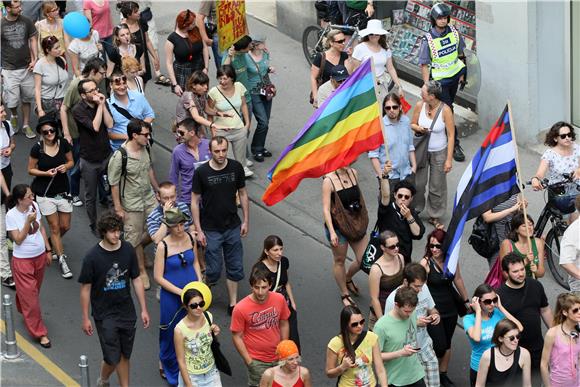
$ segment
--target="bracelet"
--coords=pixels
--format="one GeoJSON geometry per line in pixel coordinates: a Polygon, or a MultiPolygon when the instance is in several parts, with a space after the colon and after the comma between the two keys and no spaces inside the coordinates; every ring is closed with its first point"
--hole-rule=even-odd
{"type": "Polygon", "coordinates": [[[407,223],[410,225],[416,222],[417,221],[413,218],[410,219],[412,220],[407,220],[407,223]]]}

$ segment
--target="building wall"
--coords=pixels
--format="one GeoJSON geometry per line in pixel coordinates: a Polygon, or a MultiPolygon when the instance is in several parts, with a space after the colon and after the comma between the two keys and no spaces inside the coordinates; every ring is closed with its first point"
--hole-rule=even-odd
{"type": "Polygon", "coordinates": [[[569,97],[564,91],[568,77],[563,54],[566,33],[564,21],[566,2],[502,2],[479,0],[476,4],[478,46],[477,54],[481,64],[482,84],[478,97],[479,128],[489,128],[495,122],[507,99],[511,102],[514,124],[517,131],[516,136],[520,144],[537,142],[537,135],[557,121],[570,118],[569,97]]]}

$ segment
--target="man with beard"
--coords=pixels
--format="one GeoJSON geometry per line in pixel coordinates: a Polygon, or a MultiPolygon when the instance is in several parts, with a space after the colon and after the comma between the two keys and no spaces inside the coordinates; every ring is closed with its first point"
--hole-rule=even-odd
{"type": "Polygon", "coordinates": [[[541,327],[541,319],[549,329],[553,324],[553,313],[549,306],[547,298],[542,284],[538,281],[534,279],[526,277],[524,258],[515,253],[510,253],[502,259],[502,269],[504,274],[507,278],[506,282],[501,285],[497,292],[501,299],[502,304],[516,319],[520,321],[524,328],[519,343],[523,347],[527,349],[530,353],[532,361],[532,370],[539,370],[542,351],[544,342],[541,327]]]}
{"type": "Polygon", "coordinates": [[[268,369],[278,364],[278,357],[276,353],[276,346],[282,340],[289,339],[289,326],[288,319],[291,314],[283,296],[279,293],[270,291],[270,271],[258,268],[252,271],[249,282],[252,289],[252,293],[240,301],[234,308],[230,327],[234,345],[248,368],[248,386],[258,386],[263,373],[268,369]]]}

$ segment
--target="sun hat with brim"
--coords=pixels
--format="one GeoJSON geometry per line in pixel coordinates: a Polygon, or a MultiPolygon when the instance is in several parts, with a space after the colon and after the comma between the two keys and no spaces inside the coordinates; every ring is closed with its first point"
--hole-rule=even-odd
{"type": "Polygon", "coordinates": [[[367,24],[367,28],[364,29],[360,31],[360,35],[361,37],[365,37],[372,34],[379,35],[387,35],[389,31],[387,31],[383,28],[382,21],[378,19],[371,19],[373,20],[369,20],[367,24]]]}
{"type": "Polygon", "coordinates": [[[200,281],[194,281],[189,283],[182,289],[181,298],[182,304],[184,299],[185,293],[189,290],[194,289],[198,291],[202,294],[203,301],[206,303],[202,310],[206,311],[210,307],[212,300],[212,294],[210,288],[204,283],[200,281]]]}
{"type": "Polygon", "coordinates": [[[187,214],[183,212],[178,208],[171,208],[166,210],[161,222],[165,224],[166,226],[170,227],[174,227],[182,223],[190,221],[191,217],[187,214]]]}

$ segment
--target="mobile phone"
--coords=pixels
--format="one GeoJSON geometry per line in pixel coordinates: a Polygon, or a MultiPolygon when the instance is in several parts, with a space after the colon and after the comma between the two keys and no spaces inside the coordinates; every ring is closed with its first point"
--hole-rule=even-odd
{"type": "Polygon", "coordinates": [[[421,349],[421,347],[413,347],[415,348],[411,348],[416,351],[420,351],[421,349]]]}

